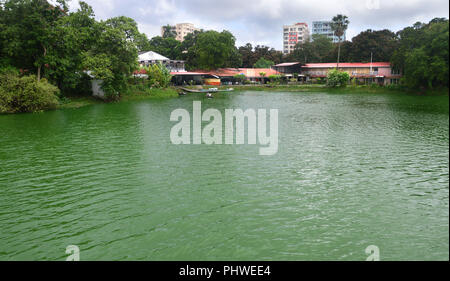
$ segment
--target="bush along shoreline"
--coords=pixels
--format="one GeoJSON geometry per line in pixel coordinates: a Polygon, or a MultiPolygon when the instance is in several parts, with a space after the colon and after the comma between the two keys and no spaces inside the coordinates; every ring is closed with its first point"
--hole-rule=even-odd
{"type": "MultiPolygon", "coordinates": [[[[5,114],[43,112],[49,110],[78,108],[90,105],[112,102],[119,102],[134,101],[150,99],[161,99],[178,98],[180,89],[172,86],[160,87],[156,87],[153,79],[145,78],[130,78],[127,86],[124,92],[117,95],[117,98],[108,100],[99,99],[91,95],[83,95],[61,96],[58,88],[50,83],[45,79],[37,80],[36,76],[31,75],[23,76],[13,73],[0,74],[0,114],[5,114]]],[[[367,93],[378,94],[387,94],[392,93],[409,95],[440,96],[448,96],[449,92],[448,88],[436,89],[423,91],[419,89],[412,90],[398,85],[392,86],[366,85],[350,85],[342,84],[346,78],[339,74],[330,74],[334,76],[333,80],[324,84],[309,84],[291,85],[276,83],[272,83],[264,85],[237,85],[233,86],[235,91],[252,91],[285,92],[312,93],[323,92],[349,94],[367,93]]],[[[229,88],[229,86],[220,86],[219,89],[224,89],[229,88]]]]}
{"type": "Polygon", "coordinates": [[[45,79],[38,80],[36,76],[32,75],[24,76],[20,77],[18,74],[12,73],[8,73],[0,75],[0,113],[12,113],[35,112],[54,109],[58,108],[59,104],[59,96],[60,92],[58,88],[50,83],[45,79]]]}

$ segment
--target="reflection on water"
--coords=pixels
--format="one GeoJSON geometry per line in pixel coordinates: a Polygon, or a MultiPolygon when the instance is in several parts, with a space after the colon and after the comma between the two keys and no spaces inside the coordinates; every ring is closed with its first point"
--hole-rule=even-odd
{"type": "Polygon", "coordinates": [[[449,126],[448,97],[413,97],[393,95],[335,95],[331,94],[244,92],[218,95],[212,101],[199,96],[190,96],[177,99],[145,101],[91,106],[75,110],[63,110],[44,113],[0,116],[0,260],[65,260],[65,247],[72,245],[80,246],[81,260],[366,260],[366,246],[378,245],[382,260],[449,259],[449,171],[449,126]],[[204,145],[175,146],[170,143],[170,112],[177,108],[192,109],[192,100],[201,100],[203,108],[279,108],[279,153],[273,157],[259,156],[258,146],[204,145]]]}

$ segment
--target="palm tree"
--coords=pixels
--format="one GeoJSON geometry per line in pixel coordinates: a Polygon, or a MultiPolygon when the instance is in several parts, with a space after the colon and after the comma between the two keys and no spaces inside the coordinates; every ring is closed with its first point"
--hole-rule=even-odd
{"type": "Polygon", "coordinates": [[[176,38],[177,34],[175,27],[168,24],[169,25],[164,26],[163,29],[164,30],[162,38],[176,38]]]}
{"type": "Polygon", "coordinates": [[[340,56],[341,44],[341,40],[347,29],[350,22],[349,23],[348,17],[344,15],[338,14],[337,16],[333,17],[331,25],[331,28],[336,36],[337,36],[339,40],[338,45],[338,52],[337,65],[337,69],[339,69],[340,56]]]}
{"type": "Polygon", "coordinates": [[[261,72],[259,73],[262,78],[261,79],[262,84],[264,84],[265,80],[264,82],[265,78],[263,78],[267,75],[266,74],[265,72],[261,72]]]}

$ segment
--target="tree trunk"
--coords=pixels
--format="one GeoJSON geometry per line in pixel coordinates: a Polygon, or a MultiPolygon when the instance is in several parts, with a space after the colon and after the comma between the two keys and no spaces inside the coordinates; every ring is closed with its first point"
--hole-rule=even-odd
{"type": "Polygon", "coordinates": [[[40,82],[41,76],[41,65],[39,65],[37,71],[37,81],[40,82]]]}
{"type": "Polygon", "coordinates": [[[341,39],[339,38],[338,48],[338,52],[337,65],[337,70],[339,70],[340,57],[341,45],[341,39]]]}
{"type": "MultiPolygon", "coordinates": [[[[39,82],[41,78],[41,71],[42,65],[39,65],[37,71],[37,81],[39,82]]],[[[42,47],[44,52],[43,55],[43,57],[45,57],[47,53],[47,51],[46,47],[42,44],[41,45],[42,47]]]]}

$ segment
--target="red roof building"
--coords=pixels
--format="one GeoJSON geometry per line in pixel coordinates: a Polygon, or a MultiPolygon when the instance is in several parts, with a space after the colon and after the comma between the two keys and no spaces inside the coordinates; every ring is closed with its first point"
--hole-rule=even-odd
{"type": "MultiPolygon", "coordinates": [[[[351,78],[357,78],[366,83],[370,83],[374,82],[381,84],[397,84],[401,77],[400,73],[392,68],[390,62],[375,62],[371,63],[339,63],[339,70],[346,72],[350,75],[351,78]]],[[[337,68],[337,63],[309,63],[302,66],[302,74],[310,78],[325,78],[330,70],[337,68]]]]}

